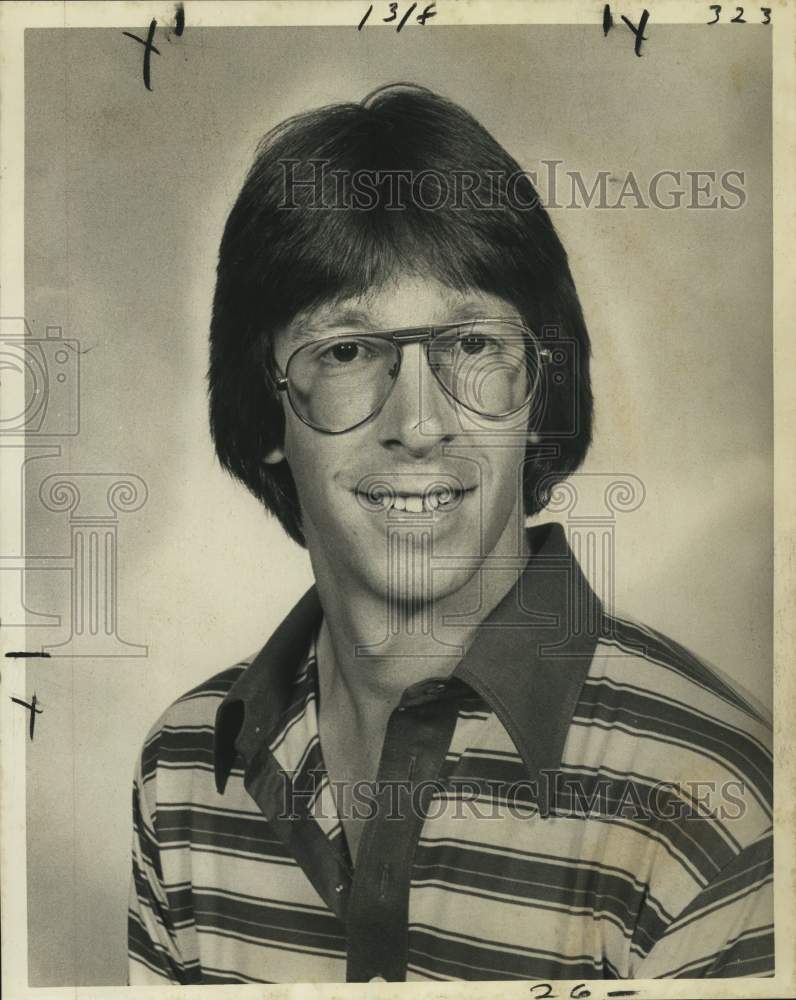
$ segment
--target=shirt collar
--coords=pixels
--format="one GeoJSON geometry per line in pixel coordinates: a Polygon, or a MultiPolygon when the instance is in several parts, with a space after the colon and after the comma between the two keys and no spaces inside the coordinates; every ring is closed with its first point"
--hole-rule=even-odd
{"type": "MultiPolygon", "coordinates": [[[[518,582],[480,626],[472,644],[452,674],[478,692],[499,718],[522,757],[532,781],[546,785],[541,775],[559,769],[567,733],[596,645],[602,607],[583,574],[559,524],[551,523],[527,529],[531,557],[518,582]]],[[[276,727],[287,704],[297,670],[306,657],[309,641],[321,625],[322,609],[315,586],[305,594],[228,692],[217,711],[215,731],[215,772],[217,789],[222,793],[237,752],[248,762],[276,727]]]]}

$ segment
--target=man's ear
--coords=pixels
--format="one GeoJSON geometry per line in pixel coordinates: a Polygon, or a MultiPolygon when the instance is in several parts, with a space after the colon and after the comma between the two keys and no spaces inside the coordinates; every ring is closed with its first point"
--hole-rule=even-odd
{"type": "Polygon", "coordinates": [[[281,448],[277,447],[268,452],[264,457],[263,460],[266,464],[278,464],[284,460],[285,456],[284,452],[281,448]]]}

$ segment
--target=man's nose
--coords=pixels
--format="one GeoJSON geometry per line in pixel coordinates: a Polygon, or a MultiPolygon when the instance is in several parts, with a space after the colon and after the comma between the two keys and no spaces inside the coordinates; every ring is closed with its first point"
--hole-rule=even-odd
{"type": "Polygon", "coordinates": [[[441,441],[450,440],[455,434],[456,411],[453,403],[436,380],[428,365],[424,344],[414,343],[403,346],[401,367],[390,395],[380,415],[381,442],[389,446],[403,446],[414,455],[422,455],[434,449],[441,441]]]}

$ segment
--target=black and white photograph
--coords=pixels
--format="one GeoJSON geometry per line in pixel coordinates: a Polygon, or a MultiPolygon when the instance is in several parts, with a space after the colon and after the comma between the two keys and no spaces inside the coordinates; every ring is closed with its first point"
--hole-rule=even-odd
{"type": "Polygon", "coordinates": [[[6,997],[199,996],[239,995],[285,996],[284,984],[306,984],[311,996],[347,996],[346,984],[369,984],[368,997],[722,997],[794,997],[794,564],[794,226],[796,57],[794,4],[746,7],[668,0],[650,4],[484,0],[0,3],[0,355],[3,987],[6,997]]]}

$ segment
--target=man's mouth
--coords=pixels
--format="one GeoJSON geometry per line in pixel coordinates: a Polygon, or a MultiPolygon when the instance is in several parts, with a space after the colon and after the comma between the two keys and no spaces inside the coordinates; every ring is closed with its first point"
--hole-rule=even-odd
{"type": "Polygon", "coordinates": [[[354,492],[360,504],[369,512],[386,512],[395,511],[413,514],[432,514],[437,511],[448,512],[458,507],[464,497],[475,491],[475,487],[466,487],[452,477],[439,478],[423,487],[397,487],[387,481],[382,477],[369,477],[370,481],[361,482],[354,492]]]}

